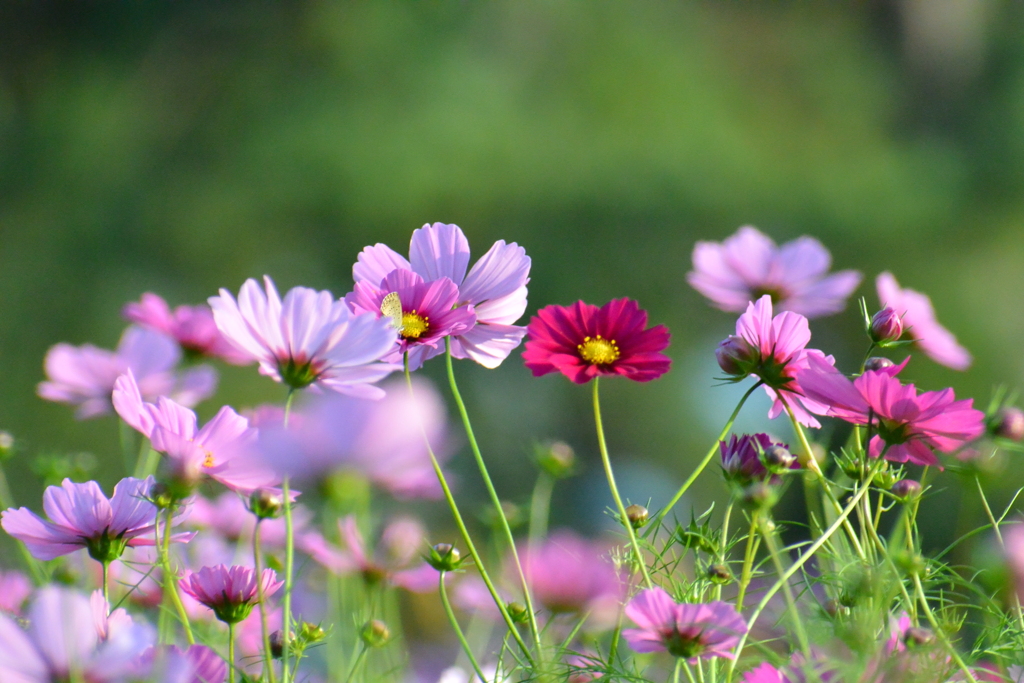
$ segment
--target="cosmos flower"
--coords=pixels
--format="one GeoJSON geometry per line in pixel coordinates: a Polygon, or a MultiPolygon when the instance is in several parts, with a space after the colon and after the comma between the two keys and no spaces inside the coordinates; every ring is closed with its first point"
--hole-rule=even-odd
{"type": "Polygon", "coordinates": [[[635,301],[625,298],[613,300],[601,308],[579,301],[568,307],[553,305],[540,309],[527,328],[529,337],[523,356],[526,365],[536,377],[558,371],[575,383],[583,384],[600,375],[617,375],[641,382],[656,379],[669,370],[671,360],[661,352],[669,345],[669,331],[662,325],[647,329],[647,313],[639,308],[635,301]]]}
{"type": "Polygon", "coordinates": [[[970,367],[972,360],[971,354],[958,343],[954,335],[938,323],[933,306],[928,296],[914,290],[901,288],[893,275],[887,271],[877,275],[876,282],[877,292],[882,305],[891,308],[902,317],[904,336],[914,340],[917,346],[929,357],[936,362],[953,369],[963,371],[970,367]]]}
{"type": "Polygon", "coordinates": [[[252,360],[228,342],[218,330],[211,310],[207,305],[192,306],[180,305],[172,311],[166,301],[158,295],[149,292],[142,294],[139,302],[132,302],[125,305],[121,311],[124,318],[143,327],[159,332],[175,340],[187,355],[199,357],[218,357],[232,364],[247,364],[252,360]]]}
{"type": "MultiPolygon", "coordinates": [[[[734,435],[727,441],[720,441],[719,448],[722,461],[722,467],[727,479],[743,486],[755,481],[762,481],[769,478],[769,473],[762,459],[762,454],[772,447],[779,447],[789,450],[782,442],[775,442],[766,434],[758,433],[751,435],[747,434],[740,436],[734,435]]],[[[794,458],[792,468],[799,468],[798,463],[794,458]]]]}
{"type": "Polygon", "coordinates": [[[254,569],[250,567],[217,565],[212,567],[203,567],[197,572],[188,573],[179,583],[184,592],[205,606],[213,610],[219,620],[229,624],[234,624],[246,618],[258,602],[260,585],[261,583],[264,598],[271,596],[284,585],[284,581],[277,581],[276,573],[271,569],[264,569],[258,578],[254,569]]]}
{"type": "Polygon", "coordinates": [[[731,604],[719,601],[695,604],[677,603],[662,588],[643,589],[625,608],[625,615],[635,622],[639,628],[623,630],[622,635],[636,652],[666,651],[676,657],[684,658],[691,664],[702,658],[725,657],[733,659],[736,655],[732,650],[737,646],[742,635],[747,632],[747,626],[743,618],[731,604]]]}
{"type": "Polygon", "coordinates": [[[622,597],[625,585],[614,568],[605,557],[605,548],[582,538],[569,531],[556,531],[537,547],[524,550],[522,566],[534,598],[552,612],[601,612],[614,614],[622,597]]]}
{"type": "Polygon", "coordinates": [[[787,676],[781,671],[770,664],[764,663],[744,674],[742,679],[742,683],[794,683],[791,678],[787,676]]]}
{"type": "Polygon", "coordinates": [[[913,385],[902,385],[897,378],[886,372],[867,371],[852,382],[821,358],[810,357],[807,368],[798,373],[798,381],[803,391],[811,398],[827,406],[827,414],[858,425],[871,425],[874,433],[869,446],[870,455],[877,458],[884,450],[886,459],[896,462],[911,462],[922,465],[938,465],[933,449],[950,453],[984,433],[984,414],[972,407],[972,399],[956,401],[952,388],[919,394],[913,385]]]}
{"type": "Polygon", "coordinates": [[[247,493],[259,488],[271,486],[277,483],[274,474],[252,455],[252,448],[257,438],[256,430],[230,407],[224,406],[211,421],[199,429],[195,413],[170,399],[161,397],[156,404],[144,402],[131,372],[117,379],[112,401],[118,413],[126,423],[150,439],[153,449],[165,455],[169,465],[171,482],[182,486],[179,498],[187,494],[204,474],[235,491],[247,493]]]}
{"type": "Polygon", "coordinates": [[[217,372],[208,366],[199,366],[180,373],[173,372],[182,354],[173,339],[157,332],[131,326],[125,330],[115,353],[89,344],[77,347],[66,344],[57,344],[48,351],[44,363],[47,380],[38,385],[37,394],[44,399],[76,406],[76,417],[83,419],[95,417],[111,412],[111,393],[118,377],[130,370],[134,373],[144,396],[155,401],[156,396],[167,395],[187,406],[192,406],[211,396],[217,385],[217,372]]]}
{"type": "Polygon", "coordinates": [[[145,655],[143,669],[149,672],[147,676],[156,683],[223,683],[227,675],[227,664],[223,657],[214,650],[204,645],[193,645],[183,650],[174,645],[163,645],[150,649],[145,655]]]}
{"type": "Polygon", "coordinates": [[[428,282],[444,278],[450,279],[459,289],[458,306],[469,305],[475,313],[475,324],[468,329],[453,336],[451,340],[452,355],[457,358],[468,358],[488,368],[495,368],[519,345],[525,333],[525,328],[513,324],[525,313],[531,260],[520,245],[499,240],[467,272],[470,256],[469,242],[458,225],[436,223],[425,225],[412,233],[409,261],[381,243],[364,249],[353,267],[353,277],[357,284],[363,281],[375,289],[395,269],[411,270],[428,282]]]}
{"type": "Polygon", "coordinates": [[[447,277],[426,281],[418,274],[410,270],[395,269],[376,285],[366,281],[356,282],[354,291],[346,296],[345,300],[354,312],[389,317],[388,305],[394,305],[392,324],[398,330],[397,344],[394,350],[383,358],[391,362],[400,362],[404,354],[408,352],[410,369],[417,369],[428,359],[444,352],[444,339],[467,331],[475,324],[475,314],[471,306],[457,306],[460,294],[457,286],[447,277]],[[385,298],[393,294],[397,296],[399,301],[385,305],[385,298]]]}
{"type": "MultiPolygon", "coordinates": [[[[9,509],[0,514],[0,524],[7,533],[24,543],[35,558],[42,560],[50,560],[86,547],[94,560],[107,563],[121,556],[126,546],[153,545],[156,508],[147,498],[154,481],[152,477],[145,480],[127,478],[118,483],[111,498],[107,499],[96,482],[76,483],[66,478],[60,486],[49,486],[43,494],[43,508],[51,521],[44,520],[27,508],[9,509]]],[[[189,540],[194,534],[172,535],[172,541],[183,542],[189,540]]]]}
{"type": "Polygon", "coordinates": [[[21,615],[22,605],[31,594],[33,589],[31,581],[23,573],[13,570],[0,571],[0,613],[5,613],[16,616],[21,615]]]}
{"type": "Polygon", "coordinates": [[[1014,585],[1020,599],[1024,602],[1024,523],[1019,522],[1010,525],[1003,531],[1004,551],[1014,585]]]}
{"type": "Polygon", "coordinates": [[[393,349],[396,333],[389,320],[379,320],[376,315],[355,315],[343,301],[335,300],[330,292],[297,287],[289,291],[282,302],[271,279],[265,276],[265,293],[252,278],[243,283],[237,302],[228,290],[220,289],[220,295],[209,300],[217,326],[228,341],[260,364],[260,372],[297,390],[313,385],[364,398],[381,398],[384,392],[372,385],[400,367],[379,360],[393,349]]]}
{"type": "Polygon", "coordinates": [[[816,239],[804,236],[778,247],[772,240],[753,227],[745,226],[722,243],[700,241],[696,245],[692,256],[694,270],[687,274],[687,281],[719,309],[730,312],[742,312],[748,304],[767,294],[780,311],[790,311],[812,318],[834,314],[845,308],[846,300],[859,284],[862,276],[852,269],[827,275],[832,259],[827,249],[816,239]]]}

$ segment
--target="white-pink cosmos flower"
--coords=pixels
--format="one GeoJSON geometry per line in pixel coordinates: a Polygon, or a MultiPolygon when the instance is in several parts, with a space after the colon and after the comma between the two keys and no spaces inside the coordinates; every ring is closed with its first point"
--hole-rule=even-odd
{"type": "Polygon", "coordinates": [[[372,385],[402,366],[379,361],[393,349],[397,334],[389,319],[380,319],[375,314],[355,314],[344,301],[336,300],[330,292],[298,287],[292,289],[281,299],[271,279],[264,276],[265,292],[251,278],[243,284],[237,301],[226,289],[220,289],[220,295],[209,299],[217,326],[228,341],[259,363],[261,373],[295,389],[316,386],[359,397],[379,399],[384,392],[372,385]]]}
{"type": "Polygon", "coordinates": [[[938,322],[930,298],[926,295],[911,289],[902,289],[893,275],[888,272],[882,272],[876,279],[877,292],[882,305],[892,308],[901,318],[905,337],[912,339],[928,357],[940,364],[955,370],[963,371],[970,367],[972,360],[971,354],[958,342],[953,334],[938,322]]]}

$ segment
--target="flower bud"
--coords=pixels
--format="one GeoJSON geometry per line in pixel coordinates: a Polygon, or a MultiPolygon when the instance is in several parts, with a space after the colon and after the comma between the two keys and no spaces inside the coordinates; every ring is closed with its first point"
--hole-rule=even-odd
{"type": "Polygon", "coordinates": [[[555,479],[562,479],[570,476],[574,473],[576,462],[575,453],[571,446],[561,441],[555,441],[535,446],[535,459],[540,468],[555,479]]]}
{"type": "Polygon", "coordinates": [[[892,367],[896,364],[888,358],[880,357],[870,357],[865,361],[864,366],[865,372],[870,371],[877,371],[892,367]]]}
{"type": "Polygon", "coordinates": [[[526,607],[521,603],[514,601],[506,604],[506,610],[510,617],[514,623],[524,623],[528,622],[529,614],[526,607]]]}
{"type": "Polygon", "coordinates": [[[384,622],[374,619],[367,622],[363,627],[360,634],[361,638],[366,646],[376,648],[382,647],[387,644],[391,635],[388,627],[384,622]]]}
{"type": "Polygon", "coordinates": [[[707,572],[707,576],[710,581],[718,585],[723,585],[729,583],[733,578],[732,573],[726,565],[717,563],[709,566],[707,572]]]}
{"type": "Polygon", "coordinates": [[[460,552],[453,545],[445,543],[441,543],[433,545],[429,552],[424,558],[429,565],[438,571],[452,571],[458,569],[461,563],[461,559],[460,552]]]}
{"type": "Polygon", "coordinates": [[[0,431],[0,461],[9,459],[15,454],[15,440],[11,432],[5,431],[0,431]]]}
{"type": "Polygon", "coordinates": [[[302,622],[299,630],[298,639],[303,647],[320,642],[327,636],[323,628],[317,624],[313,624],[309,622],[302,622]]]}
{"type": "Polygon", "coordinates": [[[869,336],[874,343],[882,345],[899,340],[903,333],[903,325],[900,316],[890,307],[885,307],[874,315],[871,320],[868,332],[869,336]]]}
{"type": "Polygon", "coordinates": [[[922,646],[930,645],[935,642],[935,634],[927,628],[911,626],[905,631],[903,639],[905,644],[909,647],[922,646]]]}
{"type": "Polygon", "coordinates": [[[1019,408],[1012,406],[1003,406],[996,414],[990,424],[993,435],[999,437],[1018,442],[1024,440],[1024,412],[1019,408]]]}
{"type": "MultiPolygon", "coordinates": [[[[520,507],[514,503],[507,501],[501,501],[501,510],[510,528],[515,528],[521,525],[525,521],[525,517],[520,507]]],[[[503,525],[493,505],[489,504],[481,510],[479,517],[485,524],[493,529],[500,529],[503,525]]]]}
{"type": "Polygon", "coordinates": [[[894,496],[905,502],[915,499],[921,494],[922,488],[920,483],[911,479],[903,479],[893,484],[890,491],[894,496]]]}
{"type": "Polygon", "coordinates": [[[633,528],[638,529],[644,526],[648,522],[649,512],[647,508],[638,504],[632,504],[625,509],[627,518],[633,528]]]}
{"type": "Polygon", "coordinates": [[[726,374],[738,377],[745,377],[755,368],[759,361],[759,353],[750,344],[740,337],[734,335],[730,335],[718,345],[715,352],[716,358],[720,367],[726,374]]]}
{"type": "Polygon", "coordinates": [[[269,639],[272,658],[279,659],[283,656],[284,648],[284,638],[282,630],[276,630],[270,634],[269,639]]]}
{"type": "Polygon", "coordinates": [[[775,474],[781,473],[791,469],[796,461],[796,457],[785,447],[778,444],[774,444],[765,449],[763,455],[763,460],[765,465],[769,471],[775,474]]]}
{"type": "Polygon", "coordinates": [[[755,482],[743,489],[742,496],[742,502],[748,507],[752,509],[762,509],[771,508],[776,503],[776,493],[773,487],[764,482],[755,482]]]}
{"type": "Polygon", "coordinates": [[[149,498],[157,508],[162,510],[170,508],[176,501],[169,486],[162,482],[156,482],[151,487],[149,493],[149,498]]]}
{"type": "Polygon", "coordinates": [[[250,494],[249,503],[249,509],[259,520],[273,518],[277,517],[283,506],[283,495],[279,492],[272,491],[267,489],[257,489],[250,494]]]}

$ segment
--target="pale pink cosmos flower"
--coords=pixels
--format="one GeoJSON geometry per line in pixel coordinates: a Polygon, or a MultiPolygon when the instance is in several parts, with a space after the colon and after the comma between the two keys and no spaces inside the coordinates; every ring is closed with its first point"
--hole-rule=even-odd
{"type": "Polygon", "coordinates": [[[216,326],[211,309],[205,305],[191,306],[179,305],[172,311],[166,301],[158,295],[149,292],[142,294],[139,302],[132,302],[125,305],[122,310],[123,317],[129,321],[161,333],[175,340],[187,355],[201,357],[217,357],[229,363],[243,365],[251,362],[249,356],[237,349],[225,339],[216,326]]]}
{"type": "Polygon", "coordinates": [[[147,672],[146,677],[156,683],[223,683],[227,676],[227,663],[219,653],[205,645],[193,645],[183,650],[173,645],[163,645],[149,649],[145,654],[142,669],[147,672]]]}
{"type": "Polygon", "coordinates": [[[339,534],[345,547],[338,547],[328,543],[322,536],[310,534],[305,540],[302,549],[321,565],[336,575],[347,575],[360,574],[368,584],[379,583],[383,581],[416,593],[431,592],[437,588],[438,573],[421,559],[420,554],[425,548],[426,531],[418,521],[407,517],[399,517],[389,523],[382,532],[377,553],[370,555],[367,551],[365,542],[353,514],[338,521],[339,534]]]}
{"type": "Polygon", "coordinates": [[[133,623],[127,614],[119,615],[117,610],[110,618],[100,619],[96,610],[98,604],[70,589],[50,585],[40,588],[28,610],[28,629],[23,631],[13,619],[0,614],[0,679],[5,683],[52,683],[56,681],[77,680],[92,683],[118,683],[138,680],[142,653],[152,645],[155,638],[151,628],[133,623]],[[97,630],[101,626],[106,631],[102,634],[97,630]]]}
{"type": "Polygon", "coordinates": [[[271,596],[284,585],[284,581],[277,581],[276,573],[271,569],[264,569],[258,578],[254,569],[250,567],[217,565],[212,567],[203,567],[197,572],[189,572],[179,582],[182,591],[213,611],[218,619],[232,625],[246,618],[258,602],[261,583],[264,598],[271,596]]]}
{"type": "MultiPolygon", "coordinates": [[[[34,557],[41,560],[49,560],[85,548],[98,562],[110,562],[122,554],[126,546],[153,545],[156,508],[147,498],[154,481],[152,477],[142,480],[128,477],[117,484],[109,500],[95,481],[79,484],[65,478],[61,486],[50,486],[44,491],[43,508],[51,521],[44,520],[27,508],[9,509],[0,514],[0,524],[7,533],[24,543],[34,557]]],[[[194,534],[172,535],[172,541],[183,542],[189,540],[194,534]]]]}
{"type": "Polygon", "coordinates": [[[541,544],[523,551],[522,567],[534,598],[551,612],[587,612],[602,619],[609,616],[613,623],[618,605],[624,596],[625,583],[607,558],[607,548],[583,538],[568,530],[555,531],[541,544]]]}
{"type": "Polygon", "coordinates": [[[937,321],[934,309],[928,296],[914,290],[901,288],[893,275],[887,271],[877,275],[876,284],[879,299],[883,306],[889,307],[902,317],[904,336],[914,340],[917,346],[929,357],[936,362],[955,370],[963,371],[970,367],[972,360],[971,354],[958,343],[954,335],[937,321]]]}
{"type": "Polygon", "coordinates": [[[735,658],[734,649],[748,629],[745,621],[731,604],[720,601],[705,603],[676,603],[666,591],[658,587],[643,590],[626,605],[625,614],[640,628],[623,630],[622,635],[636,652],[666,651],[676,657],[684,658],[693,665],[698,659],[718,657],[735,658]]]}
{"type": "Polygon", "coordinates": [[[401,367],[379,361],[392,350],[397,334],[389,320],[380,320],[374,315],[355,315],[343,301],[335,300],[331,292],[299,287],[291,289],[282,301],[271,279],[264,276],[265,293],[252,278],[243,283],[237,302],[228,290],[221,289],[219,296],[208,299],[218,327],[227,340],[260,364],[260,373],[296,389],[314,386],[365,398],[381,398],[384,392],[372,385],[401,367]]]}
{"type": "Polygon", "coordinates": [[[208,366],[198,366],[177,374],[174,369],[181,357],[181,351],[172,339],[158,332],[130,326],[125,331],[115,352],[101,349],[89,344],[77,347],[61,343],[50,348],[43,363],[48,380],[38,384],[37,394],[44,399],[76,406],[76,417],[83,420],[111,412],[111,393],[118,377],[130,370],[134,373],[144,396],[151,399],[164,395],[171,396],[184,405],[193,406],[213,394],[217,384],[217,372],[208,366]]]}
{"type": "Polygon", "coordinates": [[[1024,602],[1024,523],[1019,522],[1010,525],[1003,531],[1004,551],[1014,585],[1018,595],[1024,602]]]}
{"type": "Polygon", "coordinates": [[[31,595],[33,589],[31,581],[23,573],[13,570],[8,571],[0,571],[0,613],[5,613],[17,616],[21,615],[22,607],[27,598],[31,595]]]}
{"type": "MultiPolygon", "coordinates": [[[[245,501],[236,493],[227,491],[212,501],[200,496],[195,498],[191,507],[191,513],[184,523],[187,528],[207,529],[233,544],[241,540],[252,539],[255,526],[255,517],[249,510],[245,501]]],[[[260,527],[261,545],[266,548],[284,548],[286,541],[286,525],[283,517],[262,520],[260,527]]],[[[313,519],[313,514],[308,508],[292,503],[292,523],[297,545],[301,543],[301,539],[306,533],[313,519]]]]}
{"type": "Polygon", "coordinates": [[[205,475],[223,484],[232,490],[245,493],[277,483],[276,476],[251,453],[257,438],[257,431],[230,407],[224,406],[215,417],[200,429],[194,412],[170,399],[161,397],[156,404],[144,402],[132,372],[117,379],[113,396],[113,403],[118,413],[126,423],[150,439],[153,449],[165,455],[168,461],[172,480],[186,487],[193,486],[205,475]]]}
{"type": "Polygon", "coordinates": [[[495,368],[520,344],[526,328],[514,324],[525,313],[531,260],[520,245],[499,240],[468,271],[470,252],[468,241],[460,228],[453,224],[434,223],[415,230],[412,235],[408,260],[380,242],[364,249],[353,267],[353,277],[357,284],[364,282],[375,288],[395,269],[411,270],[428,282],[448,278],[459,288],[458,305],[472,306],[476,316],[475,325],[451,338],[452,355],[457,358],[468,358],[488,368],[495,368]]]}
{"type": "Polygon", "coordinates": [[[952,388],[919,394],[913,385],[902,385],[898,379],[886,371],[867,371],[852,382],[821,358],[808,358],[808,366],[798,373],[798,381],[805,395],[827,406],[827,414],[857,425],[871,425],[874,434],[869,445],[869,454],[877,458],[884,450],[886,459],[896,462],[911,462],[922,465],[937,465],[938,461],[932,450],[951,453],[984,433],[984,413],[973,408],[973,399],[956,401],[952,388]]]}
{"type": "Polygon", "coordinates": [[[749,303],[767,294],[779,310],[790,311],[812,318],[834,314],[845,309],[846,300],[859,284],[862,276],[858,271],[848,270],[827,274],[831,264],[830,252],[817,240],[806,235],[778,247],[772,240],[753,227],[745,226],[721,243],[701,241],[695,245],[692,259],[694,270],[687,274],[687,281],[719,309],[730,312],[742,312],[749,303]]]}

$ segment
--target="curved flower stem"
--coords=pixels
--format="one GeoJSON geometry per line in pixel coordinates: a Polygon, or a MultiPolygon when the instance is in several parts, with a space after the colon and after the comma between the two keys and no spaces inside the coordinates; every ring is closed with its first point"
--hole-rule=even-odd
{"type": "MultiPolygon", "coordinates": [[[[796,605],[790,584],[788,579],[782,582],[782,589],[801,650],[809,662],[812,656],[807,635],[796,605]]],[[[774,533],[774,529],[770,528],[771,521],[758,513],[754,515],[777,573],[781,577],[784,571],[781,555],[774,533]]]]}
{"type": "Polygon", "coordinates": [[[364,643],[353,661],[351,669],[345,679],[345,683],[349,683],[351,682],[356,671],[366,655],[368,648],[364,643]]]}
{"type": "Polygon", "coordinates": [[[947,650],[954,661],[971,683],[978,683],[972,671],[965,663],[938,623],[929,605],[918,573],[914,571],[913,576],[917,597],[934,632],[947,650]]]}
{"type": "Polygon", "coordinates": [[[756,517],[752,516],[747,538],[746,546],[744,556],[744,562],[742,567],[736,602],[736,608],[738,612],[742,612],[745,594],[752,577],[753,560],[756,554],[758,545],[757,524],[756,517]]]}
{"type": "Polygon", "coordinates": [[[656,529],[658,524],[670,511],[704,470],[719,450],[721,441],[727,436],[740,412],[743,406],[752,393],[764,383],[759,379],[742,397],[728,420],[706,455],[669,502],[655,517],[652,521],[651,528],[656,529]]]}
{"type": "Polygon", "coordinates": [[[195,645],[195,640],[191,628],[188,615],[178,592],[177,579],[171,570],[169,555],[169,550],[173,512],[173,507],[168,507],[165,514],[166,516],[163,540],[158,546],[159,558],[163,573],[165,597],[169,596],[177,611],[189,645],[195,645]]]}
{"type": "MultiPolygon", "coordinates": [[[[720,542],[718,562],[727,565],[728,537],[731,516],[734,506],[732,497],[730,497],[730,501],[727,506],[723,517],[723,521],[720,533],[720,542]]],[[[722,585],[720,584],[715,587],[715,600],[721,600],[722,589],[722,585]]],[[[713,665],[715,660],[711,660],[713,665]]]]}
{"type": "Polygon", "coordinates": [[[677,658],[674,667],[672,679],[672,683],[679,683],[679,676],[682,660],[681,658],[677,658]]]}
{"type": "Polygon", "coordinates": [[[695,679],[692,671],[689,665],[681,658],[677,658],[677,662],[673,682],[678,683],[678,676],[679,664],[682,663],[683,670],[685,671],[689,683],[697,683],[695,679]]]}
{"type": "Polygon", "coordinates": [[[263,648],[264,652],[264,665],[268,683],[276,683],[276,677],[273,668],[273,661],[270,643],[270,636],[263,583],[261,579],[262,573],[261,528],[262,518],[257,516],[253,534],[253,551],[255,572],[257,580],[257,586],[263,648]]]}
{"type": "Polygon", "coordinates": [[[230,683],[235,683],[236,679],[235,652],[235,639],[234,635],[235,631],[235,623],[228,623],[228,652],[227,661],[229,673],[229,679],[230,683]]]}
{"type": "Polygon", "coordinates": [[[531,547],[535,546],[546,536],[550,510],[550,504],[555,481],[553,477],[542,469],[536,481],[531,500],[528,538],[531,547]]]}
{"type": "MultiPolygon", "coordinates": [[[[449,487],[445,476],[433,451],[422,422],[417,414],[417,420],[420,426],[431,464],[441,486],[444,497],[452,513],[455,522],[478,571],[509,630],[524,654],[533,666],[534,659],[513,622],[484,565],[481,557],[470,535],[449,487]]],[[[408,354],[404,354],[404,369],[407,386],[411,396],[415,396],[408,361],[408,354]]]]}
{"type": "MultiPolygon", "coordinates": [[[[980,481],[980,477],[975,472],[975,481],[987,516],[993,529],[1000,547],[1005,551],[1005,546],[1003,537],[1001,531],[985,495],[980,481]]],[[[1022,613],[1022,607],[1020,598],[1016,591],[1013,591],[1014,605],[1015,613],[1019,624],[1024,631],[1024,613],[1022,613]]]]}
{"type": "MultiPolygon", "coordinates": [[[[282,484],[283,507],[286,533],[285,578],[284,593],[282,603],[283,618],[282,633],[282,682],[287,683],[291,680],[290,659],[291,624],[291,604],[293,585],[294,561],[294,533],[288,477],[284,477],[282,484]]],[[[256,579],[262,583],[261,578],[256,579]]]]}
{"type": "Polygon", "coordinates": [[[459,411],[472,452],[507,541],[522,589],[531,631],[539,655],[541,650],[540,633],[537,623],[530,588],[521,564],[512,532],[499,497],[493,484],[473,431],[466,406],[462,398],[455,379],[451,350],[450,337],[445,337],[445,344],[447,373],[451,390],[459,411]]]}
{"type": "Polygon", "coordinates": [[[446,571],[440,570],[439,592],[446,614],[469,661],[480,681],[485,682],[487,679],[473,654],[469,644],[460,626],[452,609],[447,593],[445,582],[446,571]]]}
{"type": "Polygon", "coordinates": [[[601,415],[599,395],[599,377],[593,377],[593,405],[599,448],[607,480],[620,517],[620,520],[627,532],[636,562],[640,569],[647,587],[652,588],[653,584],[647,569],[633,526],[630,522],[617,487],[608,452],[601,415]]]}
{"type": "Polygon", "coordinates": [[[891,571],[893,572],[903,597],[906,607],[909,611],[913,624],[917,625],[918,618],[916,606],[914,601],[910,596],[905,586],[900,572],[898,568],[878,534],[876,527],[868,524],[868,531],[877,550],[885,559],[891,571]]]}

